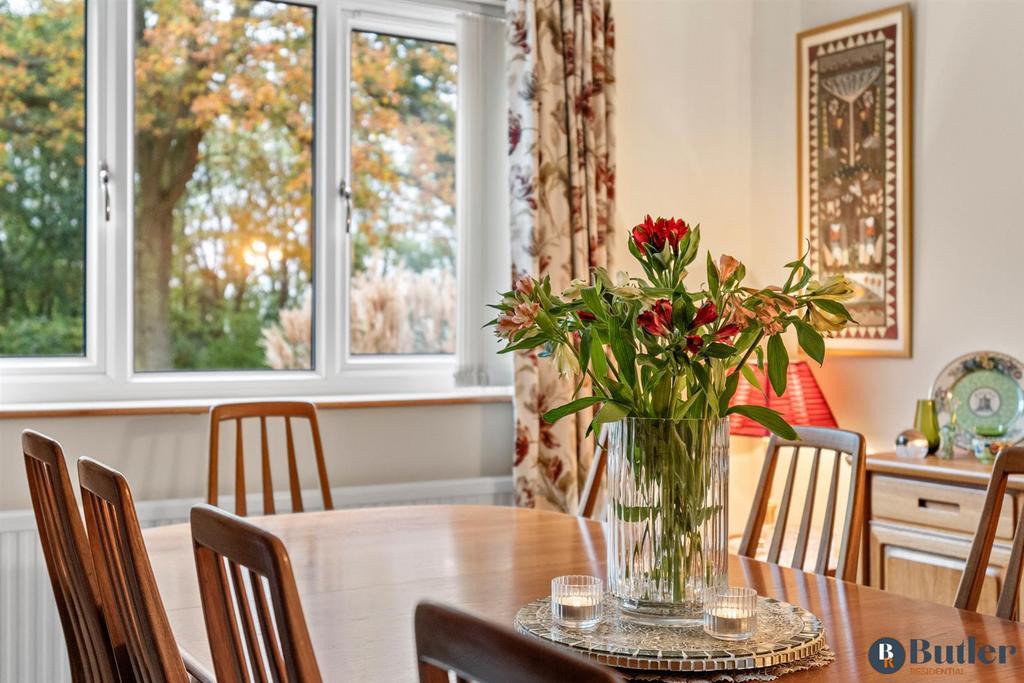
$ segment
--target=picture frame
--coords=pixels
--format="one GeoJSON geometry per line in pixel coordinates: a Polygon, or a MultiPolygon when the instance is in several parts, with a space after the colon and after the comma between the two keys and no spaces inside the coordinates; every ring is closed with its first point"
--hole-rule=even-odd
{"type": "Polygon", "coordinates": [[[912,141],[913,76],[912,19],[908,3],[806,30],[796,35],[798,223],[799,254],[809,250],[808,263],[821,283],[832,275],[844,274],[854,285],[854,297],[845,303],[858,323],[826,340],[829,354],[910,357],[912,346],[912,141]]]}

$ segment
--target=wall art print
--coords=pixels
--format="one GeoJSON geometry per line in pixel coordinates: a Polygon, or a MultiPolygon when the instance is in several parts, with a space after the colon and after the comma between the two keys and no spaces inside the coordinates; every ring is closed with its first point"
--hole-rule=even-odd
{"type": "Polygon", "coordinates": [[[912,39],[910,5],[902,5],[805,31],[797,35],[798,186],[800,251],[810,248],[809,264],[819,279],[842,273],[854,284],[855,296],[846,306],[860,325],[850,326],[828,341],[829,352],[889,356],[911,355],[912,39]]]}

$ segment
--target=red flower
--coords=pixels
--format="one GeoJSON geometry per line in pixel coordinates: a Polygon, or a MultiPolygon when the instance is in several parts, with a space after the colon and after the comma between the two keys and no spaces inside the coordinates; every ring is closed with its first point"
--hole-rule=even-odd
{"type": "Polygon", "coordinates": [[[698,310],[689,328],[693,329],[712,322],[717,318],[717,311],[715,305],[712,301],[706,301],[698,310]]]}
{"type": "Polygon", "coordinates": [[[648,214],[643,222],[632,229],[632,237],[637,247],[642,251],[649,245],[653,248],[648,251],[661,252],[667,243],[677,250],[680,242],[689,232],[691,228],[681,219],[659,217],[656,221],[648,214]]]}
{"type": "Polygon", "coordinates": [[[577,313],[580,319],[585,322],[590,322],[596,320],[596,316],[592,313],[586,310],[578,310],[577,313]]]}
{"type": "Polygon", "coordinates": [[[670,332],[672,323],[672,306],[670,301],[666,299],[658,299],[649,311],[642,312],[637,318],[637,323],[646,331],[653,336],[665,336],[670,332]]]}
{"type": "Polygon", "coordinates": [[[728,324],[719,329],[719,330],[715,335],[715,341],[731,341],[740,331],[740,326],[734,323],[732,324],[728,324]]]}
{"type": "Polygon", "coordinates": [[[695,334],[690,336],[686,337],[686,348],[689,353],[694,354],[698,353],[701,349],[704,343],[703,338],[695,334]]]}

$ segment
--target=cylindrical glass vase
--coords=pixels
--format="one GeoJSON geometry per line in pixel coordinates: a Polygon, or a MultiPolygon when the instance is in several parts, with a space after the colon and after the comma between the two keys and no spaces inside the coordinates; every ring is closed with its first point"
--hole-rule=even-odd
{"type": "Polygon", "coordinates": [[[608,425],[607,567],[609,592],[620,601],[622,617],[635,621],[660,625],[691,626],[702,624],[704,592],[728,586],[728,420],[626,418],[608,425]]]}

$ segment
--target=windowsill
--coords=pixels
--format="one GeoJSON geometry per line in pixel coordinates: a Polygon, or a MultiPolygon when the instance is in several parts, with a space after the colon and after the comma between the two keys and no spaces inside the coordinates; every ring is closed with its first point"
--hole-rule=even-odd
{"type": "MultiPolygon", "coordinates": [[[[135,416],[185,414],[206,414],[212,405],[250,400],[277,400],[283,397],[257,397],[250,399],[237,398],[120,401],[116,402],[104,401],[68,403],[29,403],[0,405],[0,419],[111,416],[135,416]]],[[[441,392],[287,397],[282,400],[307,400],[313,402],[319,410],[415,407],[500,403],[511,403],[513,395],[513,387],[501,386],[497,387],[469,387],[441,392]]]]}

